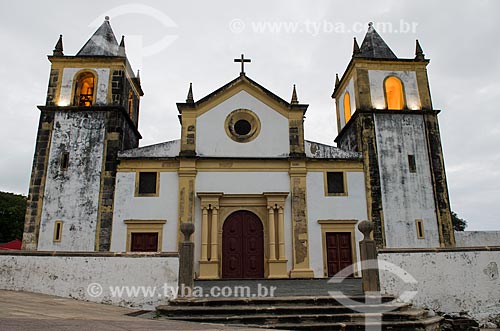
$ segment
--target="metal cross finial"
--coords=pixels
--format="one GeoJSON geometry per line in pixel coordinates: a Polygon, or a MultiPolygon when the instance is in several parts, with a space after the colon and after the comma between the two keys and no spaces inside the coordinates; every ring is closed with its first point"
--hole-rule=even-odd
{"type": "Polygon", "coordinates": [[[241,64],[241,73],[239,73],[245,75],[244,68],[244,63],[247,62],[251,62],[251,60],[250,59],[246,59],[244,58],[244,54],[241,54],[241,58],[239,59],[234,59],[234,62],[240,62],[241,64]]]}

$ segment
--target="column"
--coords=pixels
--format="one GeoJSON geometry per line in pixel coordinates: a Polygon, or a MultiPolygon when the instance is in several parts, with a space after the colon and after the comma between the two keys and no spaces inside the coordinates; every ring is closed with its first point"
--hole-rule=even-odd
{"type": "Polygon", "coordinates": [[[202,233],[201,254],[201,261],[207,261],[208,255],[208,211],[206,207],[202,207],[202,233]]]}
{"type": "Polygon", "coordinates": [[[218,210],[216,207],[212,207],[212,215],[211,222],[212,226],[211,231],[211,261],[218,261],[218,210]]]}
{"type": "Polygon", "coordinates": [[[276,244],[275,242],[276,238],[275,231],[275,225],[274,208],[272,207],[268,207],[268,217],[269,237],[269,260],[276,260],[276,244]]]}
{"type": "Polygon", "coordinates": [[[283,206],[278,207],[278,232],[279,254],[278,259],[280,260],[284,260],[285,258],[285,252],[284,231],[284,213],[283,206]]]}
{"type": "Polygon", "coordinates": [[[214,192],[198,192],[197,194],[200,199],[200,203],[202,210],[202,252],[199,263],[199,272],[198,279],[219,279],[219,259],[218,250],[219,244],[218,242],[219,238],[218,234],[219,230],[219,200],[223,194],[214,192]]]}

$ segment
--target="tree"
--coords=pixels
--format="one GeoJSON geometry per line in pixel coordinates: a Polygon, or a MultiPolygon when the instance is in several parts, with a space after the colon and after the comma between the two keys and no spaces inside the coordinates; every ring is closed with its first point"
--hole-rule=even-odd
{"type": "Polygon", "coordinates": [[[27,197],[13,193],[3,192],[0,191],[0,243],[4,243],[16,239],[22,239],[26,209],[27,197]]]}
{"type": "Polygon", "coordinates": [[[454,230],[457,231],[464,231],[467,226],[467,221],[458,217],[458,216],[455,212],[451,211],[452,222],[454,230]]]}

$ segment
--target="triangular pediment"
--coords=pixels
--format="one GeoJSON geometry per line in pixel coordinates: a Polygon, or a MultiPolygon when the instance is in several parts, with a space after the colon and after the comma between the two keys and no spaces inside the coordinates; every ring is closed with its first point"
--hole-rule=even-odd
{"type": "Polygon", "coordinates": [[[200,116],[216,106],[242,91],[246,92],[265,104],[285,117],[289,119],[291,110],[297,111],[298,110],[305,112],[308,106],[305,104],[291,104],[250,78],[243,74],[241,75],[213,92],[195,102],[179,103],[177,104],[179,113],[186,109],[196,110],[196,115],[200,116]]]}

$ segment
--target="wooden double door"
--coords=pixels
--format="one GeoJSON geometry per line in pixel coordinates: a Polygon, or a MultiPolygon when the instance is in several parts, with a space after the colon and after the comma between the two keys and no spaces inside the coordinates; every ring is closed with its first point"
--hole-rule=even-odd
{"type": "Polygon", "coordinates": [[[264,235],[262,223],[258,216],[249,211],[238,211],[233,213],[225,220],[222,230],[222,278],[264,278],[264,235]]]}
{"type": "Polygon", "coordinates": [[[343,269],[347,268],[347,275],[351,276],[353,273],[352,265],[353,261],[352,256],[351,233],[347,232],[326,232],[327,266],[328,276],[331,277],[335,275],[343,269]]]}

